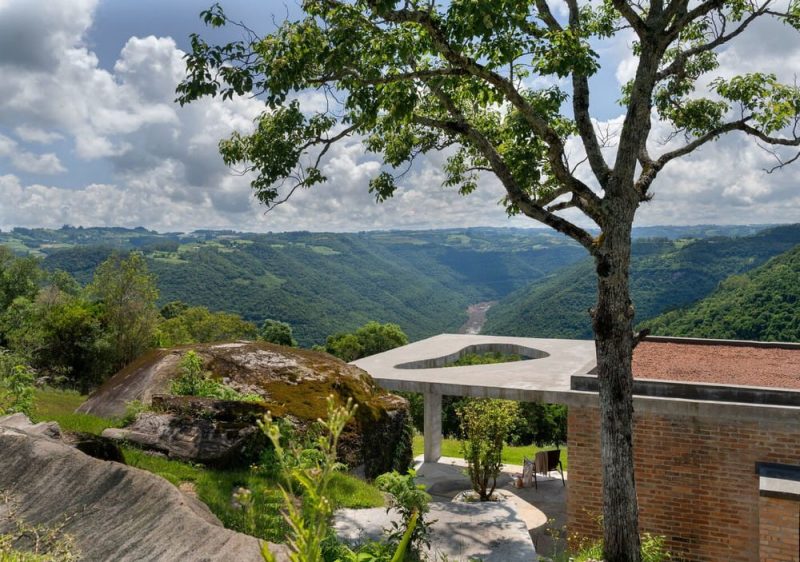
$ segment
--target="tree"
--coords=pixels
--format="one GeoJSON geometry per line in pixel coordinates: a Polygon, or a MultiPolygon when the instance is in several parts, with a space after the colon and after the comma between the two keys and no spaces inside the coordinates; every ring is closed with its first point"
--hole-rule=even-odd
{"type": "Polygon", "coordinates": [[[297,347],[297,342],[293,336],[293,332],[291,326],[287,323],[270,319],[264,321],[259,334],[260,339],[275,344],[292,347],[297,347]]]}
{"type": "Polygon", "coordinates": [[[381,324],[372,320],[351,333],[341,333],[330,336],[326,339],[325,351],[348,362],[399,347],[408,343],[408,338],[399,325],[391,323],[381,324]]]}
{"type": "Polygon", "coordinates": [[[482,502],[491,500],[496,488],[496,481],[502,467],[502,449],[516,421],[519,406],[517,402],[506,400],[482,399],[467,400],[457,411],[460,421],[462,437],[461,448],[464,458],[468,464],[467,471],[474,490],[482,502]]]}
{"type": "MultiPolygon", "coordinates": [[[[171,317],[160,322],[157,331],[158,344],[163,347],[170,347],[183,344],[256,339],[258,332],[257,327],[253,323],[246,321],[236,314],[223,312],[212,312],[204,307],[188,307],[179,312],[179,307],[171,307],[167,312],[171,317]]],[[[162,307],[162,318],[165,311],[162,307]]]]}
{"type": "MultiPolygon", "coordinates": [[[[611,562],[641,560],[633,461],[631,360],[635,340],[629,282],[632,225],[637,209],[651,198],[651,187],[662,168],[724,135],[740,132],[777,151],[799,146],[800,90],[762,72],[711,80],[710,92],[698,89],[698,79],[712,78],[718,51],[760,18],[776,18],[799,29],[800,3],[796,0],[778,7],[773,0],[651,0],[647,2],[615,0],[593,3],[565,0],[567,17],[559,17],[545,0],[522,2],[503,0],[404,0],[304,0],[304,18],[286,22],[266,37],[258,37],[243,25],[245,40],[213,47],[194,34],[185,79],[178,87],[178,101],[185,104],[204,96],[260,95],[266,106],[251,133],[236,132],[219,144],[224,161],[252,174],[255,196],[268,207],[279,205],[297,190],[325,182],[322,165],[332,144],[358,134],[368,150],[381,154],[386,165],[371,181],[370,190],[380,202],[395,194],[397,179],[418,154],[446,149],[445,183],[467,194],[476,189],[481,173],[493,174],[506,189],[504,204],[509,214],[524,214],[579,242],[594,259],[597,278],[597,301],[591,312],[599,378],[605,557],[611,562]],[[624,28],[635,34],[636,76],[622,89],[625,117],[616,137],[613,158],[604,154],[607,137],[598,133],[590,111],[590,78],[602,63],[590,42],[604,42],[624,28]],[[673,127],[678,148],[648,145],[655,118],[673,127]],[[567,160],[566,142],[575,137],[583,147],[592,182],[567,160]],[[305,112],[296,93],[313,88],[328,96],[328,104],[305,112]],[[599,229],[597,236],[563,213],[568,209],[599,229]]],[[[208,24],[219,26],[230,23],[217,5],[201,15],[208,24]]],[[[800,158],[776,152],[780,166],[800,158]]]]}
{"type": "Polygon", "coordinates": [[[95,272],[92,283],[87,287],[89,295],[102,306],[101,319],[111,346],[111,364],[114,371],[121,368],[154,345],[158,315],[156,304],[158,293],[154,276],[149,273],[144,256],[138,252],[132,252],[125,258],[115,253],[99,266],[95,272]]]}
{"type": "Polygon", "coordinates": [[[0,312],[6,310],[16,298],[23,297],[32,300],[39,291],[39,283],[43,276],[38,260],[32,257],[17,257],[7,246],[0,246],[0,312]]]}

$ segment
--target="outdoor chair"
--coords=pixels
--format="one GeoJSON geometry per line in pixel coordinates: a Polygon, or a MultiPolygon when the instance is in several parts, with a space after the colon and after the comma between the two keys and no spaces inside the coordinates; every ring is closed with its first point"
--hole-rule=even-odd
{"type": "Polygon", "coordinates": [[[521,474],[517,473],[513,475],[516,479],[521,480],[521,487],[529,487],[535,483],[535,471],[534,462],[526,457],[524,457],[523,464],[523,471],[521,474]]]}
{"type": "Polygon", "coordinates": [[[534,464],[535,468],[534,473],[534,484],[538,490],[538,484],[536,476],[537,473],[547,476],[551,471],[556,470],[561,475],[562,483],[565,487],[565,481],[563,471],[563,466],[560,460],[560,449],[544,451],[537,452],[534,458],[534,464]]]}

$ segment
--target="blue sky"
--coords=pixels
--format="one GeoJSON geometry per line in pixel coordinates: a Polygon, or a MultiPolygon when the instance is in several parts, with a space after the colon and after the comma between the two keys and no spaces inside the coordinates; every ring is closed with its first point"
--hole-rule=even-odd
{"type": "MultiPolygon", "coordinates": [[[[539,226],[524,218],[509,219],[497,204],[503,192],[491,177],[484,178],[477,192],[466,199],[441,186],[443,155],[432,155],[416,165],[396,199],[379,206],[367,192],[367,183],[381,165],[355,138],[333,149],[324,163],[329,182],[266,215],[252,197],[247,180],[224,167],[215,144],[234,130],[246,130],[262,108],[257,99],[207,100],[182,109],[173,104],[174,88],[184,72],[181,58],[191,32],[199,32],[211,43],[238,38],[236,30],[208,30],[197,15],[212,3],[208,0],[0,0],[0,158],[0,226],[121,225],[170,230],[201,228],[233,228],[243,230],[348,230],[474,226],[539,226]]],[[[654,187],[655,199],[640,211],[638,224],[765,223],[800,222],[800,165],[768,176],[761,170],[771,164],[770,156],[746,139],[730,137],[667,169],[654,187]]],[[[720,75],[771,69],[790,81],[800,65],[800,37],[784,26],[760,25],[745,33],[736,46],[722,53],[720,75]]],[[[592,108],[599,126],[612,130],[620,124],[619,84],[628,79],[636,63],[630,51],[631,37],[625,34],[595,46],[604,66],[592,80],[592,108]]],[[[274,29],[273,21],[300,14],[296,0],[223,0],[226,13],[265,34],[274,29]]],[[[656,122],[652,136],[656,152],[670,131],[656,122]]],[[[580,157],[580,146],[575,141],[569,145],[576,162],[580,157]]],[[[306,93],[303,101],[314,104],[315,93],[306,93]]]]}

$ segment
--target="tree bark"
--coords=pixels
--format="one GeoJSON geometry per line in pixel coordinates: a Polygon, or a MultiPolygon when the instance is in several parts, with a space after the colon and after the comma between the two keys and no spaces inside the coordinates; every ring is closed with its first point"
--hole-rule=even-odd
{"type": "Polygon", "coordinates": [[[601,450],[603,490],[604,552],[606,562],[640,562],[641,556],[638,529],[638,509],[634,476],[632,430],[633,416],[632,375],[633,323],[634,311],[630,296],[629,280],[632,220],[636,205],[623,204],[613,214],[618,219],[605,227],[596,258],[598,281],[597,303],[593,315],[598,368],[601,426],[601,450]]]}

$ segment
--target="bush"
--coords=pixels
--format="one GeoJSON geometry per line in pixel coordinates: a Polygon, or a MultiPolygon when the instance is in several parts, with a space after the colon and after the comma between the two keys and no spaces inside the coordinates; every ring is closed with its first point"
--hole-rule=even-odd
{"type": "Polygon", "coordinates": [[[381,475],[375,481],[377,488],[391,495],[390,508],[394,508],[401,514],[402,522],[392,522],[393,530],[390,536],[390,542],[397,544],[401,541],[414,516],[418,516],[417,523],[411,536],[411,553],[419,560],[423,547],[430,547],[430,526],[432,522],[425,519],[430,510],[429,504],[431,497],[425,490],[425,486],[415,483],[416,472],[413,470],[409,470],[406,475],[395,471],[381,475]]]}
{"type": "Polygon", "coordinates": [[[474,490],[482,501],[490,500],[496,487],[496,480],[502,466],[502,449],[514,425],[519,406],[516,402],[506,400],[476,399],[466,403],[458,410],[463,438],[462,445],[462,453],[468,464],[468,473],[474,490]]]}
{"type": "Polygon", "coordinates": [[[267,342],[290,347],[297,347],[297,341],[294,339],[292,327],[287,323],[270,319],[266,319],[259,332],[259,338],[267,342]]]}
{"type": "Polygon", "coordinates": [[[30,417],[32,413],[33,406],[35,373],[17,357],[0,351],[0,415],[22,412],[30,417]]]}
{"type": "Polygon", "coordinates": [[[223,400],[262,401],[261,397],[257,395],[245,395],[223,384],[212,379],[209,372],[204,371],[202,360],[194,351],[189,351],[183,357],[180,364],[181,372],[179,376],[171,381],[170,391],[173,395],[184,396],[191,396],[213,398],[223,400]]]}

